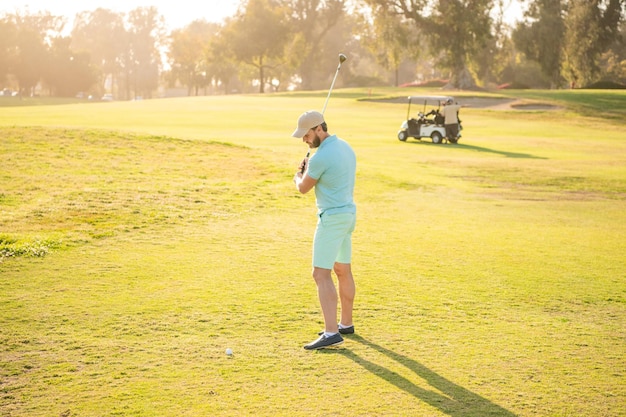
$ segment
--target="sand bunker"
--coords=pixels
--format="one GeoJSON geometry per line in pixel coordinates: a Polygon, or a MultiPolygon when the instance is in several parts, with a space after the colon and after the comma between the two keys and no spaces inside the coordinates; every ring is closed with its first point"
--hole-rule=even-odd
{"type": "Polygon", "coordinates": [[[498,110],[536,110],[549,111],[562,109],[560,107],[547,103],[535,101],[517,99],[495,98],[469,98],[459,97],[458,102],[464,107],[478,108],[498,110]]]}
{"type": "MultiPolygon", "coordinates": [[[[469,108],[489,109],[494,110],[519,110],[534,111],[532,110],[547,111],[560,110],[561,107],[547,103],[523,99],[494,98],[484,97],[459,97],[455,99],[464,107],[469,108]]],[[[366,99],[366,101],[370,101],[391,103],[406,104],[408,99],[404,97],[398,97],[383,99],[366,99]]]]}

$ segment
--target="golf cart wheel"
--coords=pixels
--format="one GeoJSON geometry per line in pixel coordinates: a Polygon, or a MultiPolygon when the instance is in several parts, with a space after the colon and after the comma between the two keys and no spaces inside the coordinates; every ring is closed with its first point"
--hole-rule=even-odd
{"type": "Polygon", "coordinates": [[[431,138],[433,143],[436,144],[440,144],[442,141],[442,136],[439,132],[435,131],[431,133],[431,138]]]}
{"type": "Polygon", "coordinates": [[[450,142],[454,144],[458,143],[458,138],[456,139],[449,139],[450,142]]]}
{"type": "Polygon", "coordinates": [[[399,140],[402,141],[406,141],[408,137],[407,131],[405,130],[400,130],[397,135],[399,140]]]}

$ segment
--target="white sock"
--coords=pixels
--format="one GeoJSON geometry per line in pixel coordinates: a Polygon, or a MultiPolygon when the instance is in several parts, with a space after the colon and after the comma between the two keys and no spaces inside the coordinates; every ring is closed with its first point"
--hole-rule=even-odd
{"type": "Polygon", "coordinates": [[[328,338],[333,336],[337,334],[337,333],[326,332],[325,330],[324,335],[327,339],[328,338]]]}
{"type": "Polygon", "coordinates": [[[340,323],[339,322],[338,327],[341,329],[345,329],[353,326],[347,326],[340,323]]]}

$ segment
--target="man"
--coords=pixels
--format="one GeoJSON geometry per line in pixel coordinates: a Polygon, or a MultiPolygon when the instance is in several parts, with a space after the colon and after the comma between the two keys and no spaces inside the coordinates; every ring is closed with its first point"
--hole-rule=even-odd
{"type": "Polygon", "coordinates": [[[459,104],[453,104],[452,99],[448,99],[444,105],[443,111],[445,132],[446,132],[446,137],[449,141],[454,143],[458,136],[459,132],[459,126],[458,113],[461,107],[459,104]]]}
{"type": "Polygon", "coordinates": [[[308,111],[299,116],[297,128],[291,136],[300,138],[312,149],[317,148],[316,154],[304,160],[294,178],[297,190],[304,194],[315,188],[318,220],[313,243],[313,277],[316,284],[325,325],[324,331],[319,333],[319,338],[303,347],[308,350],[321,349],[343,343],[342,334],[353,334],[354,330],[352,314],[355,294],[355,284],[351,269],[351,238],[356,222],[356,207],[353,200],[356,168],[356,156],[349,144],[336,136],[329,134],[323,115],[316,111],[308,111]],[[341,308],[341,321],[337,321],[337,292],[331,274],[333,270],[337,278],[341,308]]]}

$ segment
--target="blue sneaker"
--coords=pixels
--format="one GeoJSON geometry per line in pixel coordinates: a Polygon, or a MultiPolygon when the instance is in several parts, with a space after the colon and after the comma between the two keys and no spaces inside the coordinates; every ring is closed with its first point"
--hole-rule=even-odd
{"type": "Polygon", "coordinates": [[[339,333],[335,334],[335,335],[328,337],[323,334],[316,340],[304,346],[304,349],[309,350],[315,350],[322,349],[333,346],[338,346],[344,342],[343,337],[339,333]]]}

